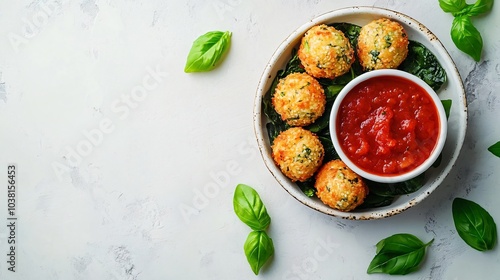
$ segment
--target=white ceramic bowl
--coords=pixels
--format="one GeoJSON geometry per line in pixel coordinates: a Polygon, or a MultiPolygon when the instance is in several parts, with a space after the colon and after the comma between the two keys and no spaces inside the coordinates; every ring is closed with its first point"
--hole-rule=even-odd
{"type": "Polygon", "coordinates": [[[362,74],[354,79],[346,85],[336,97],[330,116],[329,126],[331,138],[336,151],[342,161],[356,173],[362,177],[372,181],[383,183],[396,183],[406,181],[416,177],[424,172],[431,167],[433,163],[437,160],[444,146],[447,135],[447,120],[445,112],[440,99],[433,89],[425,82],[416,76],[400,70],[387,69],[376,70],[362,74]],[[337,125],[340,110],[339,109],[343,101],[355,87],[367,81],[389,76],[390,77],[397,77],[405,79],[417,85],[423,89],[431,99],[437,110],[438,114],[438,132],[437,141],[429,156],[424,162],[412,169],[402,173],[383,175],[370,172],[354,163],[341,147],[338,136],[339,131],[337,125]]]}
{"type": "Polygon", "coordinates": [[[253,121],[256,138],[264,163],[276,180],[288,194],[303,204],[322,213],[342,218],[362,220],[388,217],[399,213],[417,204],[431,194],[443,181],[454,165],[462,147],[465,136],[467,124],[467,109],[465,93],[461,77],[453,61],[446,50],[436,36],[422,24],[409,16],[390,10],[374,7],[363,7],[355,6],[332,11],[319,16],[301,25],[286,38],[277,49],[266,66],[259,82],[254,103],[253,121]],[[263,111],[262,100],[270,88],[278,71],[283,69],[290,58],[292,49],[296,48],[305,32],[313,26],[322,23],[327,24],[345,22],[356,24],[361,26],[381,17],[385,17],[399,22],[405,29],[410,40],[415,40],[425,45],[437,58],[447,74],[447,81],[437,93],[442,100],[448,99],[452,101],[452,106],[448,121],[447,139],[442,151],[442,163],[436,168],[432,168],[425,173],[425,181],[424,186],[414,193],[397,197],[391,205],[375,208],[356,209],[350,212],[342,212],[327,206],[318,199],[307,197],[296,184],[290,181],[275,164],[271,156],[271,149],[266,126],[268,120],[263,111]]]}

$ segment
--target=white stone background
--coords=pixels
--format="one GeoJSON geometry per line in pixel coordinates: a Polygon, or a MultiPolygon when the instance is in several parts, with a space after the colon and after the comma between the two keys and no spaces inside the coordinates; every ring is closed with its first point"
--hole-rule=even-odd
{"type": "Polygon", "coordinates": [[[14,1],[0,0],[0,172],[3,176],[0,192],[0,218],[7,220],[6,170],[9,163],[16,163],[18,171],[16,273],[7,270],[7,227],[0,225],[0,279],[401,279],[500,279],[500,255],[498,246],[491,252],[479,252],[467,246],[456,233],[451,214],[451,203],[454,197],[465,197],[483,205],[500,223],[499,159],[487,151],[487,147],[500,140],[500,102],[498,90],[500,86],[500,5],[495,5],[491,13],[474,19],[474,23],[484,36],[484,49],[481,61],[477,63],[456,49],[450,38],[451,16],[440,9],[437,0],[413,1],[318,1],[292,0],[288,1],[198,0],[179,1],[57,0],[14,1]],[[419,20],[438,36],[456,63],[467,91],[469,123],[466,139],[458,162],[442,185],[424,202],[397,216],[376,221],[350,221],[328,216],[307,208],[288,195],[268,172],[259,154],[253,132],[252,113],[255,91],[262,71],[276,48],[296,28],[322,13],[354,5],[376,6],[396,10],[419,20]],[[233,213],[232,196],[237,183],[249,184],[259,192],[272,218],[269,233],[275,243],[275,255],[257,277],[252,274],[243,252],[243,244],[249,230],[233,213]],[[435,238],[419,271],[403,277],[366,274],[366,269],[375,252],[375,244],[381,239],[399,232],[410,232],[425,241],[435,238]],[[223,64],[211,73],[185,74],[183,69],[188,50],[196,37],[210,30],[229,30],[233,32],[230,50],[223,64]],[[141,100],[130,99],[131,92],[146,82],[150,87],[141,100]],[[82,144],[97,128],[105,132],[91,148],[82,144]],[[198,197],[207,186],[216,183],[222,184],[203,202],[198,197]],[[198,207],[197,212],[183,215],[183,207],[198,207]],[[87,154],[76,158],[70,152],[79,149],[87,154]],[[71,166],[57,174],[53,166],[71,166]]]}

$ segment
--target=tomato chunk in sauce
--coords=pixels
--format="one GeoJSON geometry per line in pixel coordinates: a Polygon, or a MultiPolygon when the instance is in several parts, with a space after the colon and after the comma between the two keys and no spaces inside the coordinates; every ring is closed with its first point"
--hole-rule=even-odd
{"type": "Polygon", "coordinates": [[[383,76],[364,81],[352,89],[345,97],[340,105],[336,126],[340,144],[344,153],[359,167],[370,173],[390,176],[408,172],[420,165],[427,159],[436,146],[440,128],[438,113],[437,109],[428,93],[417,84],[404,78],[391,76],[383,76]]]}

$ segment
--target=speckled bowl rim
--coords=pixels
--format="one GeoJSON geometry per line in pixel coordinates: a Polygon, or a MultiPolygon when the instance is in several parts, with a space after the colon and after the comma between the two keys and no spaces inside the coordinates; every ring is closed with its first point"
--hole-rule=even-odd
{"type": "Polygon", "coordinates": [[[364,6],[354,6],[331,11],[317,17],[302,25],[288,36],[277,49],[266,66],[259,82],[254,103],[253,117],[254,129],[259,149],[265,165],[277,181],[290,195],[303,204],[325,214],[346,219],[359,220],[367,220],[385,218],[398,214],[416,205],[431,194],[443,181],[453,167],[460,153],[465,137],[467,125],[467,106],[464,86],[458,70],[453,60],[443,45],[431,31],[418,21],[402,13],[383,8],[364,6]],[[284,176],[273,161],[266,127],[267,119],[262,110],[262,100],[271,85],[276,73],[283,68],[290,57],[291,51],[299,42],[303,34],[314,25],[325,23],[346,22],[362,25],[381,17],[386,17],[399,22],[404,26],[410,38],[422,43],[434,53],[446,71],[448,80],[438,92],[441,99],[451,99],[453,103],[448,121],[447,139],[442,154],[442,164],[436,168],[432,168],[426,172],[426,183],[422,188],[411,194],[398,197],[391,205],[377,208],[357,209],[351,212],[344,212],[328,207],[316,198],[311,198],[304,195],[297,185],[284,176]]]}

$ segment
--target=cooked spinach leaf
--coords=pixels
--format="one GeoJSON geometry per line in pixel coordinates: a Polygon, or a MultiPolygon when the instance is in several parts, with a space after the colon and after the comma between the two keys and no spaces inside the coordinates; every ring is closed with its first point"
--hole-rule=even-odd
{"type": "Polygon", "coordinates": [[[344,87],[345,86],[344,84],[338,85],[333,84],[331,85],[326,85],[324,86],[325,90],[325,94],[327,102],[332,101],[334,101],[336,97],[344,87]]]}
{"type": "Polygon", "coordinates": [[[394,196],[380,196],[374,193],[370,192],[365,198],[364,202],[356,209],[360,209],[373,208],[381,207],[389,205],[393,202],[394,198],[394,196]]]}
{"type": "Polygon", "coordinates": [[[305,128],[316,134],[320,133],[323,129],[328,129],[329,125],[329,120],[331,112],[333,105],[333,100],[332,102],[328,102],[325,106],[325,111],[322,116],[317,119],[314,123],[306,127],[305,128]]]}
{"type": "Polygon", "coordinates": [[[425,181],[425,173],[422,173],[422,174],[416,177],[406,181],[398,183],[396,183],[392,185],[393,191],[395,195],[400,195],[409,194],[414,192],[418,190],[424,185],[425,181]]]}
{"type": "Polygon", "coordinates": [[[325,153],[323,162],[325,163],[330,161],[332,160],[339,159],[339,157],[333,145],[333,143],[330,137],[328,136],[320,136],[318,137],[324,148],[325,153]]]}
{"type": "Polygon", "coordinates": [[[401,195],[408,194],[412,193],[418,190],[424,185],[425,181],[425,173],[424,173],[416,177],[406,181],[398,183],[381,183],[365,180],[370,190],[369,192],[379,196],[386,197],[393,197],[401,195]]]}
{"type": "Polygon", "coordinates": [[[358,39],[361,28],[360,26],[353,24],[344,22],[342,23],[335,23],[331,25],[338,30],[343,32],[345,36],[349,39],[350,43],[354,48],[356,51],[357,47],[357,39],[358,39]]]}
{"type": "Polygon", "coordinates": [[[315,195],[316,190],[314,186],[315,182],[313,178],[311,178],[303,182],[296,182],[297,185],[306,196],[310,197],[314,197],[315,195]]]}
{"type": "Polygon", "coordinates": [[[279,79],[283,78],[292,73],[301,73],[305,72],[305,70],[301,63],[299,58],[297,54],[297,50],[293,48],[290,61],[286,64],[285,68],[281,71],[278,71],[278,76],[277,74],[278,79],[279,79]]]}
{"type": "Polygon", "coordinates": [[[438,91],[447,79],[446,73],[433,53],[422,44],[418,42],[410,40],[409,45],[409,51],[407,57],[399,67],[399,69],[410,73],[417,76],[426,82],[430,87],[436,91],[438,91]]]}

